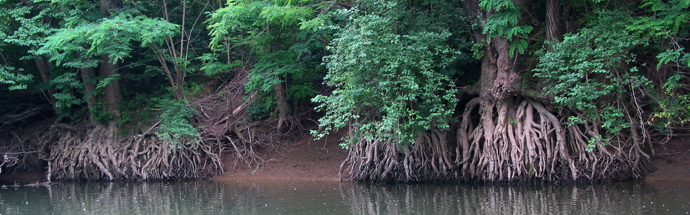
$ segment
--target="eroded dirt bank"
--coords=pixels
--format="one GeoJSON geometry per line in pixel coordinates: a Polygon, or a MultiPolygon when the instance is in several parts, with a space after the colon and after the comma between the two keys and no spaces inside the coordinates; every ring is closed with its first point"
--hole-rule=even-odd
{"type": "Polygon", "coordinates": [[[248,168],[245,164],[244,166],[235,161],[231,156],[225,156],[224,164],[226,170],[224,174],[211,179],[217,181],[239,179],[297,179],[320,180],[340,180],[339,173],[339,169],[341,162],[347,157],[347,151],[338,145],[339,137],[332,136],[319,140],[314,140],[309,136],[300,138],[293,143],[287,142],[285,148],[281,150],[272,150],[266,153],[265,164],[258,168],[254,167],[248,168]]]}
{"type": "Polygon", "coordinates": [[[656,156],[652,161],[652,165],[655,171],[645,177],[645,182],[690,182],[690,142],[689,144],[690,138],[686,137],[679,137],[663,145],[657,145],[655,149],[656,156]]]}

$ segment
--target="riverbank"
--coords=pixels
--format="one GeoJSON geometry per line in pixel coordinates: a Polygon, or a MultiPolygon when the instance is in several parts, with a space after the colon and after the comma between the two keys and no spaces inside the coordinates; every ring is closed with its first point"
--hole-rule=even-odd
{"type": "MultiPolygon", "coordinates": [[[[267,154],[266,165],[256,169],[241,168],[231,169],[226,168],[233,166],[233,161],[229,159],[225,160],[226,172],[211,179],[218,181],[241,179],[296,179],[319,180],[340,180],[338,173],[341,162],[346,158],[348,152],[338,145],[339,137],[329,137],[330,141],[322,140],[315,141],[307,136],[285,151],[274,151],[267,154]]],[[[687,138],[677,138],[667,143],[655,147],[656,156],[651,160],[652,172],[644,178],[644,182],[690,182],[690,145],[687,138]]]]}
{"type": "MultiPolygon", "coordinates": [[[[210,179],[214,181],[243,180],[258,180],[262,179],[275,180],[281,179],[323,181],[339,181],[339,169],[341,162],[347,157],[347,151],[338,145],[339,137],[332,136],[319,140],[314,140],[308,136],[301,138],[281,149],[264,152],[266,162],[264,166],[250,168],[236,164],[231,155],[224,156],[225,173],[210,179]]],[[[690,144],[687,144],[687,138],[677,138],[666,144],[656,146],[656,157],[650,162],[654,170],[645,178],[645,182],[690,182],[690,144]]],[[[45,180],[45,176],[40,173],[22,173],[12,174],[3,172],[0,176],[0,181],[15,182],[22,184],[45,180]]]]}
{"type": "Polygon", "coordinates": [[[340,181],[339,172],[340,163],[347,157],[347,151],[338,144],[340,138],[340,134],[334,134],[320,140],[315,140],[310,136],[299,137],[294,143],[288,143],[284,149],[272,150],[265,153],[265,165],[258,167],[253,167],[241,166],[235,162],[232,156],[224,156],[225,173],[221,175],[214,177],[210,180],[219,181],[241,179],[299,179],[329,181],[340,181]]]}
{"type": "Polygon", "coordinates": [[[656,157],[651,160],[651,162],[654,171],[645,177],[645,182],[690,182],[690,144],[687,142],[690,141],[687,137],[680,137],[672,140],[665,144],[661,145],[657,144],[655,148],[656,157]]]}

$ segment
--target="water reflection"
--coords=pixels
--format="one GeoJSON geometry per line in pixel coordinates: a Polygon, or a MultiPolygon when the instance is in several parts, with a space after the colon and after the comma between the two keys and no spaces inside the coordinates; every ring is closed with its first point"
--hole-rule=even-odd
{"type": "Polygon", "coordinates": [[[257,180],[251,181],[152,183],[65,183],[49,187],[22,187],[0,190],[0,214],[222,214],[572,214],[685,214],[689,211],[690,199],[684,195],[690,193],[690,186],[681,183],[657,184],[622,183],[611,185],[565,186],[482,186],[460,185],[378,185],[330,182],[257,180]]]}
{"type": "Polygon", "coordinates": [[[680,213],[684,214],[688,211],[687,204],[690,198],[685,198],[679,193],[665,193],[668,195],[657,195],[661,192],[653,187],[642,184],[618,184],[609,186],[603,185],[573,186],[506,186],[430,185],[389,186],[360,185],[351,190],[345,192],[354,214],[562,214],[566,213],[589,214],[629,214],[680,213]]]}
{"type": "Polygon", "coordinates": [[[188,183],[182,186],[178,183],[66,183],[47,187],[27,187],[11,188],[0,191],[0,213],[7,214],[45,214],[50,213],[67,214],[197,214],[201,211],[222,211],[224,205],[222,201],[224,194],[222,184],[205,183],[201,187],[199,183],[188,183]]]}

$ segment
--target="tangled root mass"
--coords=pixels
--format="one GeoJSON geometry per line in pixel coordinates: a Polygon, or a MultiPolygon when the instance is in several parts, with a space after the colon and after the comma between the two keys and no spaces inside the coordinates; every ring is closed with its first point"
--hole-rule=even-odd
{"type": "Polygon", "coordinates": [[[600,143],[594,144],[594,149],[588,148],[592,142],[600,141],[599,125],[590,123],[567,125],[566,121],[569,115],[556,115],[540,102],[527,98],[514,96],[498,102],[483,105],[481,98],[474,98],[468,102],[454,132],[432,129],[418,136],[412,146],[398,147],[394,141],[382,139],[367,140],[363,138],[350,149],[348,157],[341,165],[341,177],[362,181],[403,181],[408,182],[431,181],[479,181],[483,182],[546,181],[592,181],[612,179],[620,180],[643,177],[650,155],[644,151],[644,142],[619,137],[617,141],[611,141],[606,145],[600,143]]]}

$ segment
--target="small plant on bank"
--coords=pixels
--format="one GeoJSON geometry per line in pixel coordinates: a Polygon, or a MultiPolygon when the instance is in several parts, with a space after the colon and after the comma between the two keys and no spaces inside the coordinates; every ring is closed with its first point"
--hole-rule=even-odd
{"type": "Polygon", "coordinates": [[[201,141],[201,137],[198,131],[201,128],[196,128],[190,123],[189,118],[196,114],[196,111],[187,106],[183,101],[176,101],[165,99],[160,101],[161,113],[159,116],[160,120],[160,124],[155,134],[161,139],[169,143],[172,149],[179,148],[183,145],[188,144],[196,144],[201,141]]]}

